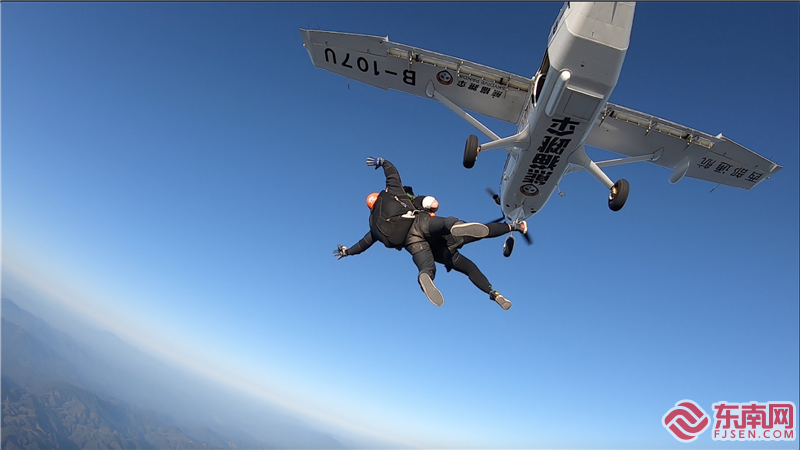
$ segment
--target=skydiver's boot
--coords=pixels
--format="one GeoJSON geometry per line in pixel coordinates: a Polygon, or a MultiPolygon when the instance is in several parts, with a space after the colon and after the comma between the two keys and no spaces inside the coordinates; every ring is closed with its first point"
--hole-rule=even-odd
{"type": "Polygon", "coordinates": [[[435,286],[429,274],[425,273],[419,273],[418,281],[423,291],[431,303],[438,307],[442,306],[444,302],[443,296],[439,290],[435,286]]]}
{"type": "Polygon", "coordinates": [[[496,302],[500,305],[503,310],[509,310],[512,305],[512,303],[501,295],[500,293],[493,289],[489,294],[490,295],[490,299],[496,302]]]}
{"type": "Polygon", "coordinates": [[[511,231],[518,231],[522,233],[523,234],[527,234],[528,228],[527,223],[524,219],[522,221],[511,224],[511,231]]]}
{"type": "Polygon", "coordinates": [[[460,221],[451,227],[450,231],[453,236],[459,236],[481,238],[488,236],[489,232],[489,228],[485,225],[481,223],[467,223],[460,221]]]}

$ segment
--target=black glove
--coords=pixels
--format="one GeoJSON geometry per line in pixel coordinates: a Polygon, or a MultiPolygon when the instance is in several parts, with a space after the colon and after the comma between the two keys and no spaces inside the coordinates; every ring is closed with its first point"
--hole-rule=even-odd
{"type": "Polygon", "coordinates": [[[368,157],[366,161],[367,166],[374,166],[376,170],[383,165],[384,159],[380,157],[376,158],[372,157],[368,157]]]}
{"type": "Polygon", "coordinates": [[[337,245],[337,248],[333,253],[336,259],[338,260],[346,256],[348,256],[346,252],[347,248],[347,247],[341,245],[337,245]]]}

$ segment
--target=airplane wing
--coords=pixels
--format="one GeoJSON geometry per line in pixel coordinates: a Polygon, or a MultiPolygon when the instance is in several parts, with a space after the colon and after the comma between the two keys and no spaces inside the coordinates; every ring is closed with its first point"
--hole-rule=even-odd
{"type": "Polygon", "coordinates": [[[663,149],[658,159],[650,162],[674,170],[670,181],[677,182],[681,175],[740,188],[750,189],[782,168],[775,163],[720,134],[713,136],[660,118],[608,103],[586,140],[584,144],[631,157],[648,155],[663,149]]]}
{"type": "Polygon", "coordinates": [[[430,81],[436,90],[456,105],[464,109],[516,124],[527,101],[532,80],[475,63],[429,51],[391,42],[385,37],[300,29],[301,35],[312,62],[315,66],[386,90],[391,89],[427,98],[426,87],[430,81]]]}

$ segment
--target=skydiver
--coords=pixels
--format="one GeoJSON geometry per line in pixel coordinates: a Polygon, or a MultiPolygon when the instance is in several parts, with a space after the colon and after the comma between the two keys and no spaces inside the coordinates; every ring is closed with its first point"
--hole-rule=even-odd
{"type": "Polygon", "coordinates": [[[463,237],[468,236],[478,238],[487,236],[490,230],[486,225],[478,223],[466,223],[454,217],[441,218],[432,216],[428,213],[418,214],[412,202],[405,192],[398,171],[392,163],[382,158],[369,157],[366,161],[367,166],[382,167],[386,178],[386,187],[382,192],[370,194],[365,201],[371,212],[369,218],[370,231],[352,247],[337,246],[334,255],[337,259],[359,254],[366,250],[376,241],[382,242],[386,247],[400,250],[404,248],[411,254],[414,263],[418,269],[418,283],[431,303],[440,307],[444,302],[444,298],[433,282],[436,270],[434,258],[427,240],[435,236],[451,235],[463,237]]]}
{"type": "MultiPolygon", "coordinates": [[[[497,291],[493,289],[487,278],[472,261],[460,253],[459,249],[465,245],[483,239],[479,237],[458,237],[451,235],[433,237],[428,241],[435,261],[445,266],[447,273],[454,269],[458,272],[468,276],[470,280],[480,290],[488,294],[490,299],[496,302],[505,310],[510,309],[512,303],[497,291]]],[[[417,209],[434,214],[439,209],[439,202],[433,196],[416,196],[411,186],[404,186],[404,190],[417,209]]],[[[524,220],[515,224],[496,223],[498,222],[485,224],[489,230],[487,238],[498,237],[510,232],[517,231],[527,234],[527,224],[524,220]]]]}

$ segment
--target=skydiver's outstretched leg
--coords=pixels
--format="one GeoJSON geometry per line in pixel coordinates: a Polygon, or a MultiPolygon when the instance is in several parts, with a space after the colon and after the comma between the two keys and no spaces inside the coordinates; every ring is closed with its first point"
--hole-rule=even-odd
{"type": "Polygon", "coordinates": [[[422,229],[419,216],[414,222],[406,237],[406,251],[410,253],[419,273],[417,276],[417,281],[430,302],[437,306],[442,306],[444,303],[444,297],[434,283],[433,285],[433,280],[436,276],[436,267],[430,245],[422,236],[422,229]]]}
{"type": "Polygon", "coordinates": [[[476,237],[466,236],[460,237],[452,236],[447,239],[449,251],[455,251],[461,248],[466,244],[478,241],[485,238],[492,238],[501,236],[514,231],[527,232],[527,223],[524,221],[514,224],[508,224],[496,222],[485,224],[489,231],[488,235],[484,237],[476,237]]]}
{"type": "Polygon", "coordinates": [[[457,271],[468,276],[471,282],[480,290],[488,294],[491,292],[491,285],[486,277],[472,261],[458,252],[457,251],[453,253],[452,262],[452,268],[457,271]]]}
{"type": "Polygon", "coordinates": [[[434,258],[428,243],[424,241],[419,242],[414,242],[406,245],[406,250],[411,253],[414,264],[417,266],[419,272],[418,277],[418,283],[428,299],[436,306],[442,306],[444,302],[443,296],[433,282],[436,271],[434,258]]]}
{"type": "Polygon", "coordinates": [[[467,236],[456,238],[461,240],[457,248],[460,248],[464,245],[486,238],[491,238],[498,237],[516,230],[511,225],[503,223],[496,222],[492,223],[485,224],[489,231],[488,235],[484,237],[475,237],[467,236]]]}
{"type": "Polygon", "coordinates": [[[485,276],[473,262],[456,251],[452,258],[452,268],[455,270],[468,276],[476,287],[489,295],[491,300],[497,302],[504,310],[508,310],[511,306],[511,302],[503,297],[500,293],[492,289],[491,285],[485,276]]]}
{"type": "Polygon", "coordinates": [[[442,218],[438,217],[420,216],[420,219],[424,220],[422,229],[425,234],[425,238],[436,237],[442,236],[448,234],[455,236],[468,236],[480,238],[486,237],[489,231],[485,224],[477,223],[466,223],[455,217],[450,217],[442,218]]]}
{"type": "Polygon", "coordinates": [[[486,225],[477,223],[466,224],[458,219],[453,217],[442,218],[438,217],[432,217],[426,214],[417,215],[406,237],[405,248],[412,256],[413,260],[419,271],[418,282],[429,300],[436,306],[441,306],[444,302],[443,296],[433,283],[435,276],[435,260],[430,245],[427,240],[455,233],[457,227],[463,236],[484,237],[489,233],[489,229],[486,225]]]}

